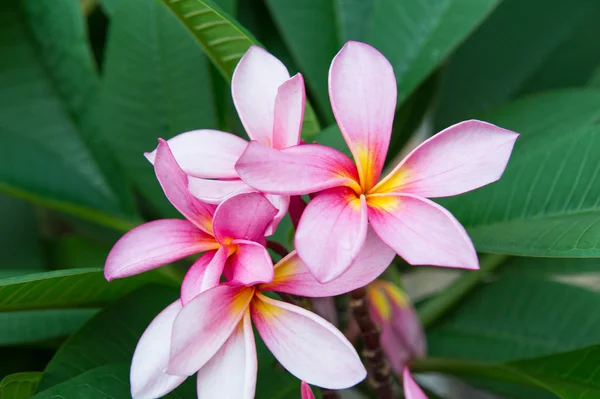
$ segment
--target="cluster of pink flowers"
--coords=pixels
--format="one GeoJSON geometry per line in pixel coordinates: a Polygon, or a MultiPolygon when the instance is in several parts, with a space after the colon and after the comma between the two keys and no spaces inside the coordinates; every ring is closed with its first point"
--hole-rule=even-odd
{"type": "MultiPolygon", "coordinates": [[[[327,389],[345,389],[365,379],[366,371],[353,345],[330,322],[303,308],[274,298],[267,291],[317,298],[339,295],[367,285],[374,318],[382,328],[382,342],[396,372],[404,375],[404,387],[407,398],[426,398],[405,367],[408,360],[425,352],[422,334],[413,311],[392,287],[381,281],[373,282],[398,254],[412,265],[432,265],[478,269],[478,259],[472,243],[462,226],[447,210],[427,199],[460,194],[498,180],[508,162],[517,134],[484,122],[468,121],[449,127],[417,147],[388,175],[380,179],[388,147],[396,104],[396,82],[391,65],[379,51],[363,43],[348,42],[333,60],[329,76],[329,92],[335,117],[355,161],[331,147],[299,142],[305,104],[303,75],[290,76],[283,63],[259,47],[250,48],[236,68],[232,81],[233,100],[251,143],[231,134],[212,130],[191,131],[159,143],[155,151],[146,154],[168,199],[185,218],[151,221],[130,231],[117,242],[106,260],[105,275],[108,280],[134,275],[203,252],[190,268],[182,284],[180,297],[153,320],[138,343],[131,366],[131,385],[133,398],[156,398],[165,395],[196,372],[198,398],[254,398],[257,370],[257,358],[252,324],[280,364],[300,380],[327,389]],[[274,264],[265,246],[265,237],[273,234],[288,211],[291,197],[307,194],[312,198],[300,217],[294,240],[296,250],[274,264]],[[408,336],[410,351],[394,350],[404,314],[417,327],[408,336]]],[[[312,398],[310,388],[303,382],[302,397],[312,398]]]]}

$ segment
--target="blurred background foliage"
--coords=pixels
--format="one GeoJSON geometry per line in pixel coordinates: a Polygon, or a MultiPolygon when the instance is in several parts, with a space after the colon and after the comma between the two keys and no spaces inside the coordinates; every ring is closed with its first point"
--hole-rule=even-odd
{"type": "MultiPolygon", "coordinates": [[[[413,370],[456,376],[469,385],[502,398],[600,398],[600,306],[600,184],[598,177],[600,164],[600,2],[592,0],[293,0],[17,0],[0,2],[0,215],[0,398],[129,398],[128,368],[137,339],[153,317],[175,298],[185,263],[107,284],[101,270],[109,248],[125,231],[146,220],[179,216],[163,195],[143,152],[154,149],[156,140],[199,128],[214,128],[245,136],[231,100],[229,82],[236,63],[251,44],[261,44],[284,62],[291,72],[303,72],[309,93],[302,138],[346,150],[333,118],[327,94],[327,73],[332,58],[347,40],[365,41],[380,49],[393,65],[398,83],[398,106],[388,160],[391,164],[406,148],[453,123],[476,117],[522,133],[507,170],[500,183],[442,202],[465,224],[479,251],[509,256],[483,255],[481,273],[409,268],[398,258],[393,267],[400,272],[428,328],[429,358],[414,363],[413,370]]],[[[298,398],[299,382],[282,370],[265,348],[259,346],[258,398],[298,398]]],[[[474,391],[456,393],[451,382],[417,376],[434,398],[476,397],[474,391]]],[[[191,380],[168,397],[193,398],[196,390],[191,380]]],[[[290,247],[290,221],[280,227],[274,239],[290,247]]]]}

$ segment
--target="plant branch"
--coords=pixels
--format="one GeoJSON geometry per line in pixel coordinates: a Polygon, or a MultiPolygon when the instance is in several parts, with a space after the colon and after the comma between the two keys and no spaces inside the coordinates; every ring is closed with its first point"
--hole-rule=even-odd
{"type": "Polygon", "coordinates": [[[377,393],[379,399],[393,399],[393,393],[390,376],[390,368],[380,343],[380,333],[378,328],[371,318],[366,296],[366,289],[362,287],[351,292],[349,306],[359,327],[364,344],[363,356],[366,360],[369,377],[369,383],[377,393]]]}
{"type": "Polygon", "coordinates": [[[289,251],[281,244],[275,241],[269,240],[267,240],[267,248],[271,249],[272,250],[276,253],[283,258],[289,254],[289,251]]]}
{"type": "Polygon", "coordinates": [[[429,327],[452,308],[485,277],[497,267],[508,259],[509,255],[490,254],[483,258],[480,264],[480,270],[474,272],[468,271],[463,274],[440,294],[430,299],[417,309],[424,327],[429,327]]]}

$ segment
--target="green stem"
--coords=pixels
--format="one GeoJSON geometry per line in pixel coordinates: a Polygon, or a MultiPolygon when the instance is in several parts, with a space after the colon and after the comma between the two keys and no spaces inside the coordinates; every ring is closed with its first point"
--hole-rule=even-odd
{"type": "Polygon", "coordinates": [[[496,364],[484,362],[459,359],[431,358],[425,358],[423,359],[415,359],[410,364],[410,370],[417,373],[422,372],[436,372],[454,375],[460,377],[480,377],[500,381],[518,383],[529,383],[523,375],[501,364],[496,364]]]}
{"type": "Polygon", "coordinates": [[[508,259],[508,255],[490,254],[483,258],[480,264],[480,270],[473,272],[466,272],[462,275],[441,293],[425,302],[418,310],[419,315],[424,327],[428,327],[449,311],[455,305],[469,292],[486,276],[497,267],[508,259]]]}

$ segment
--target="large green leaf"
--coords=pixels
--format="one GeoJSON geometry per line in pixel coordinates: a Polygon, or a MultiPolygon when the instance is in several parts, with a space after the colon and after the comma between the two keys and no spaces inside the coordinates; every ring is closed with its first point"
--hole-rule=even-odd
{"type": "Polygon", "coordinates": [[[479,251],[527,255],[586,257],[600,257],[600,230],[596,222],[600,217],[600,189],[597,160],[600,155],[600,127],[597,123],[600,112],[600,92],[591,90],[568,90],[548,93],[517,101],[485,116],[484,119],[520,133],[508,167],[499,182],[463,195],[442,201],[465,226],[479,251]]]}
{"type": "MultiPolygon", "coordinates": [[[[160,0],[169,8],[188,29],[202,47],[205,53],[228,82],[230,81],[235,67],[248,48],[252,45],[260,45],[247,30],[229,16],[210,0],[160,0]]],[[[319,132],[319,124],[310,104],[307,100],[304,117],[303,132],[303,137],[310,138],[319,132]]]]}
{"type": "Polygon", "coordinates": [[[398,85],[398,103],[400,106],[419,85],[485,18],[501,0],[441,0],[411,1],[379,0],[376,4],[372,12],[367,40],[384,54],[393,65],[398,85]]]}
{"type": "Polygon", "coordinates": [[[563,87],[583,86],[593,70],[600,62],[600,42],[588,38],[600,36],[600,27],[597,22],[597,16],[600,11],[600,3],[593,0],[583,0],[575,3],[565,0],[505,0],[491,16],[456,52],[444,70],[436,123],[438,130],[463,119],[468,119],[509,99],[527,93],[563,87]]]}
{"type": "Polygon", "coordinates": [[[523,276],[513,277],[507,276],[496,281],[483,285],[467,296],[459,306],[428,333],[429,355],[436,357],[449,357],[485,361],[503,362],[547,355],[580,348],[600,342],[597,332],[600,328],[600,310],[597,305],[600,300],[600,293],[590,291],[566,284],[523,276]]]}
{"type": "Polygon", "coordinates": [[[103,114],[102,138],[109,143],[127,175],[147,200],[164,215],[174,216],[178,214],[165,197],[155,176],[152,165],[145,159],[143,153],[155,149],[158,138],[168,139],[176,135],[190,130],[216,127],[215,109],[213,104],[212,87],[207,60],[197,49],[196,43],[186,30],[168,10],[156,1],[140,0],[120,0],[113,9],[104,67],[104,77],[100,104],[103,114]]]}
{"type": "Polygon", "coordinates": [[[41,373],[37,372],[21,372],[23,373],[18,373],[7,376],[0,382],[0,399],[27,399],[31,397],[41,377],[41,373]]]}
{"type": "Polygon", "coordinates": [[[0,190],[43,205],[114,227],[124,228],[129,226],[117,196],[104,176],[94,154],[89,150],[89,139],[82,126],[88,119],[89,107],[94,105],[97,77],[86,41],[83,20],[78,1],[60,0],[51,3],[32,0],[3,2],[0,6],[0,45],[3,49],[3,61],[0,67],[0,87],[3,94],[0,101],[0,137],[4,138],[0,152],[0,190]]]}
{"type": "Polygon", "coordinates": [[[115,280],[109,283],[104,279],[103,270],[96,268],[88,269],[71,269],[32,274],[8,278],[0,280],[0,311],[35,310],[68,308],[97,307],[111,302],[138,287],[156,278],[156,274],[143,275],[131,278],[115,280]]]}
{"type": "MultiPolygon", "coordinates": [[[[0,273],[1,273],[7,268],[17,271],[21,271],[25,273],[29,270],[41,269],[45,267],[40,240],[37,223],[33,207],[23,201],[16,199],[0,195],[0,211],[2,215],[2,222],[0,225],[0,257],[3,261],[0,267],[0,273]]],[[[4,277],[0,274],[0,279],[4,277]]]]}
{"type": "Polygon", "coordinates": [[[97,312],[97,309],[52,309],[50,310],[17,311],[5,312],[0,312],[0,325],[2,325],[2,329],[0,329],[0,345],[10,345],[31,343],[65,337],[72,333],[97,312]]]}

